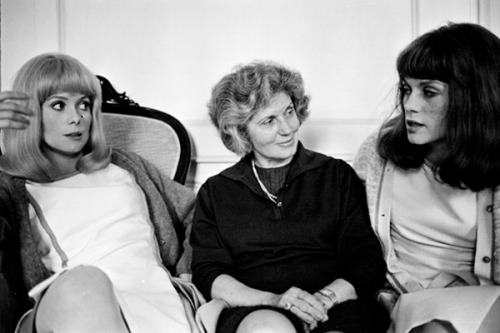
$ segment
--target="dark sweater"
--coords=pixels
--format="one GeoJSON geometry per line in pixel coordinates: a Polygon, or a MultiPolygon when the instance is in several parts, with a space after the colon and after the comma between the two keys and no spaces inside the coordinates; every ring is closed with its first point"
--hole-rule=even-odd
{"type": "Polygon", "coordinates": [[[209,300],[213,281],[221,274],[228,274],[250,287],[281,294],[293,285],[312,293],[340,277],[352,283],[360,297],[370,295],[384,283],[385,265],[379,243],[370,226],[363,186],[350,166],[345,162],[307,150],[300,145],[291,163],[285,184],[278,194],[278,204],[273,203],[261,189],[252,171],[250,155],[243,158],[240,162],[207,180],[198,193],[191,240],[193,251],[192,269],[194,282],[209,300]]]}

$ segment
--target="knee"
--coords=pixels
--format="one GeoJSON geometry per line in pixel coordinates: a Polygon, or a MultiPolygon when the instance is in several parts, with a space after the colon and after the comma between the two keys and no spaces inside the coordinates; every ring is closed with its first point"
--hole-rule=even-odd
{"type": "Polygon", "coordinates": [[[239,325],[235,333],[296,333],[294,326],[290,320],[284,315],[277,311],[269,309],[261,309],[253,312],[246,316],[239,325]]]}
{"type": "Polygon", "coordinates": [[[89,266],[81,266],[67,271],[59,276],[47,290],[39,302],[35,316],[35,324],[38,332],[80,332],[84,330],[88,332],[126,332],[125,326],[115,294],[112,282],[102,270],[89,266]]]}
{"type": "Polygon", "coordinates": [[[95,267],[89,266],[80,266],[67,271],[57,278],[49,288],[44,298],[47,296],[54,298],[61,302],[66,304],[73,303],[77,304],[88,298],[101,297],[106,297],[113,292],[111,281],[103,271],[95,267]]]}
{"type": "Polygon", "coordinates": [[[411,333],[457,333],[452,324],[448,322],[439,320],[434,320],[432,321],[415,328],[411,330],[411,333]]]}

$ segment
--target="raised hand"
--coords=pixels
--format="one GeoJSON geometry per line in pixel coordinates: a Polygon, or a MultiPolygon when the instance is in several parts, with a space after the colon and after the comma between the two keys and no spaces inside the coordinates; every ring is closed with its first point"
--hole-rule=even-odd
{"type": "Polygon", "coordinates": [[[0,129],[6,128],[19,129],[24,129],[29,125],[31,117],[33,113],[28,107],[29,96],[21,92],[9,91],[0,92],[0,129]]]}

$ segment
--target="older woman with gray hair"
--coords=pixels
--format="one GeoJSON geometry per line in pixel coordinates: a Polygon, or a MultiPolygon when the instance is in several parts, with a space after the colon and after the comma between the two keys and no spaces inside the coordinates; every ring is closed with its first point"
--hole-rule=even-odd
{"type": "Polygon", "coordinates": [[[258,332],[265,328],[267,332],[383,332],[387,327],[389,318],[373,299],[373,293],[383,285],[386,268],[379,243],[370,226],[364,189],[352,168],[346,162],[305,149],[298,138],[298,130],[308,115],[309,96],[305,95],[301,75],[276,63],[256,62],[238,68],[221,79],[213,89],[209,107],[209,114],[225,146],[243,157],[235,165],[210,178],[199,190],[191,240],[194,252],[192,265],[194,282],[208,299],[220,299],[228,305],[218,317],[217,332],[258,332]]]}

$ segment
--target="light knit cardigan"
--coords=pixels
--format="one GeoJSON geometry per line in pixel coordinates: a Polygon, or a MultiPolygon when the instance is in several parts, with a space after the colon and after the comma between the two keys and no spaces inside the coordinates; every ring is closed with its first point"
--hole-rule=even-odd
{"type": "MultiPolygon", "coordinates": [[[[395,165],[392,162],[382,159],[376,149],[377,137],[377,133],[369,136],[361,146],[353,163],[354,169],[365,184],[368,204],[372,226],[382,244],[386,259],[390,254],[390,239],[387,237],[390,226],[390,209],[391,201],[390,197],[384,189],[391,185],[395,165]]],[[[492,237],[483,235],[487,233],[481,230],[489,230],[491,226],[478,226],[478,242],[474,266],[476,271],[477,266],[487,266],[489,278],[496,284],[500,284],[500,187],[493,189],[493,197],[492,218],[493,224],[489,233],[492,237]]],[[[388,280],[395,289],[400,292],[405,292],[404,288],[388,275],[388,280]]]]}

